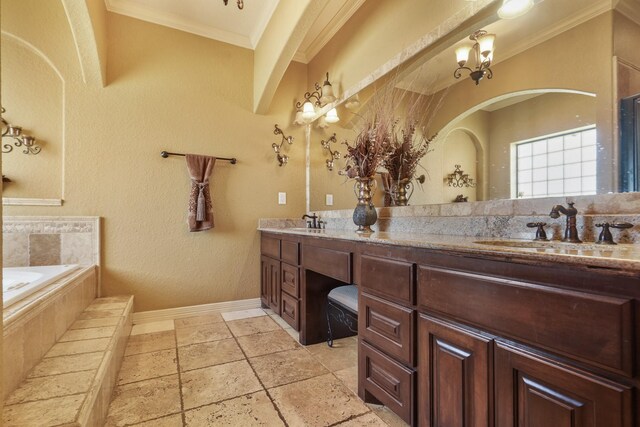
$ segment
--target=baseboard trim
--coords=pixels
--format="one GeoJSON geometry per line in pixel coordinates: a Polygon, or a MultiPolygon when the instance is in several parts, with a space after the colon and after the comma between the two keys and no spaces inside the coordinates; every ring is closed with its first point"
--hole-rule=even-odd
{"type": "Polygon", "coordinates": [[[141,312],[133,313],[133,323],[138,324],[166,320],[170,320],[190,317],[202,315],[261,308],[261,298],[248,299],[224,302],[166,309],[141,312]]]}

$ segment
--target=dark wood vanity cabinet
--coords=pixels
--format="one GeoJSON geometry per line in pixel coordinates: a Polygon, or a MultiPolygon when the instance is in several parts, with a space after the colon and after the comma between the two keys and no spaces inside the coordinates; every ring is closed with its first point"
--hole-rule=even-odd
{"type": "Polygon", "coordinates": [[[421,314],[418,321],[418,362],[419,366],[418,393],[420,400],[418,407],[419,426],[463,426],[484,427],[493,426],[493,420],[491,391],[493,387],[493,340],[489,337],[440,319],[421,314]]]}
{"type": "Polygon", "coordinates": [[[299,241],[286,239],[273,235],[263,235],[261,241],[261,299],[263,307],[268,307],[279,315],[296,330],[299,330],[299,320],[300,302],[299,298],[300,256],[299,241]]]}
{"type": "MultiPolygon", "coordinates": [[[[456,253],[356,241],[321,239],[302,236],[299,241],[302,258],[299,270],[299,307],[305,307],[306,322],[301,322],[301,343],[304,337],[318,338],[325,321],[314,308],[322,306],[325,295],[316,291],[334,286],[335,280],[356,282],[359,289],[359,311],[358,394],[364,401],[384,404],[411,425],[438,427],[460,426],[499,427],[625,427],[640,426],[640,338],[640,275],[626,271],[556,263],[529,262],[526,258],[505,259],[497,255],[456,253]]],[[[294,278],[271,279],[281,282],[282,307],[288,307],[290,297],[295,305],[295,270],[284,267],[282,257],[280,273],[294,278]]],[[[263,256],[263,281],[276,275],[263,256]]]]}

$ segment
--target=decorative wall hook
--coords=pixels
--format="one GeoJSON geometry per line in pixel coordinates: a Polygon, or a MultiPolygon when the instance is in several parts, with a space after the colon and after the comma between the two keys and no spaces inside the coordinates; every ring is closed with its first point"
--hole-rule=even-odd
{"type": "Polygon", "coordinates": [[[465,187],[475,187],[476,183],[474,182],[473,178],[470,178],[468,174],[465,174],[460,165],[455,165],[455,169],[453,173],[447,175],[446,180],[449,186],[460,188],[465,187]]]}
{"type": "Polygon", "coordinates": [[[282,137],[280,144],[274,143],[273,142],[272,147],[276,154],[277,161],[279,162],[279,166],[283,166],[287,164],[289,157],[281,153],[282,147],[286,141],[290,146],[293,142],[294,137],[290,136],[286,136],[276,123],[275,125],[274,132],[275,135],[281,135],[282,137]]]}
{"type": "Polygon", "coordinates": [[[326,159],[326,165],[329,171],[332,171],[334,166],[334,160],[340,159],[341,155],[338,150],[332,151],[330,144],[333,143],[337,143],[336,134],[334,133],[331,137],[326,140],[321,140],[321,144],[323,148],[329,152],[331,159],[326,159]]]}
{"type": "MultiPolygon", "coordinates": [[[[37,154],[41,151],[41,147],[36,144],[36,138],[23,133],[21,128],[23,127],[11,125],[0,115],[0,120],[3,126],[1,137],[4,138],[13,138],[13,145],[9,144],[4,144],[2,147],[2,153],[8,153],[12,151],[14,147],[24,147],[23,154],[37,154]]],[[[3,114],[7,111],[1,106],[0,113],[3,114]]]]}

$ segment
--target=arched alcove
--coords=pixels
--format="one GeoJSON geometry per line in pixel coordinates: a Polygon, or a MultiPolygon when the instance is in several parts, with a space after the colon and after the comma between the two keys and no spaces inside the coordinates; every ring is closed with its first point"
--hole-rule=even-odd
{"type": "MultiPolygon", "coordinates": [[[[3,193],[5,204],[25,204],[30,203],[27,199],[40,199],[39,203],[59,204],[63,197],[64,145],[65,136],[64,109],[65,96],[64,89],[64,81],[60,73],[47,57],[33,46],[10,34],[2,32],[2,59],[1,63],[2,83],[2,105],[6,110],[4,117],[10,124],[22,127],[24,132],[36,138],[42,150],[36,155],[23,153],[20,147],[14,147],[11,152],[3,154],[2,163],[3,174],[9,177],[12,182],[4,186],[3,193]]],[[[13,146],[13,141],[5,137],[2,143],[13,146]]]]}

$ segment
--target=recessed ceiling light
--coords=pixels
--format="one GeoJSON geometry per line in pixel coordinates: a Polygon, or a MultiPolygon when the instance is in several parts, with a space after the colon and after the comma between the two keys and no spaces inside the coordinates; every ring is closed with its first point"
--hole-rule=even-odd
{"type": "Polygon", "coordinates": [[[498,16],[503,19],[510,19],[518,17],[524,14],[530,10],[534,5],[534,0],[503,0],[503,4],[498,11],[498,16]]]}

